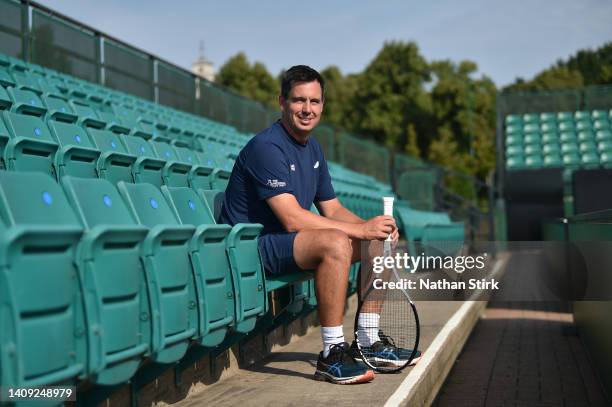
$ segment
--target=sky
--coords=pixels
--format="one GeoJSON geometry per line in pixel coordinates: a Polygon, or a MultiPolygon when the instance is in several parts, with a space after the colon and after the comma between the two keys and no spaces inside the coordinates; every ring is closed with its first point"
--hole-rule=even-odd
{"type": "Polygon", "coordinates": [[[337,65],[343,73],[361,72],[376,55],[386,40],[415,41],[427,60],[475,61],[479,68],[479,75],[487,75],[499,86],[508,85],[517,77],[529,78],[561,59],[565,59],[580,49],[594,49],[612,40],[612,0],[442,0],[434,1],[396,0],[382,1],[312,0],[308,2],[227,0],[222,1],[182,0],[176,1],[138,0],[38,0],[44,5],[148,52],[188,69],[199,54],[199,43],[203,39],[205,57],[213,62],[217,70],[230,57],[243,50],[250,61],[261,61],[274,76],[284,69],[296,64],[307,64],[318,70],[330,65],[337,65]]]}

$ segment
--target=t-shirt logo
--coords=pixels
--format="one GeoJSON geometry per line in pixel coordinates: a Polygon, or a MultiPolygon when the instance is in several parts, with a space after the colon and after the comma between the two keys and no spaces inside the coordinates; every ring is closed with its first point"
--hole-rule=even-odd
{"type": "Polygon", "coordinates": [[[294,164],[290,164],[290,169],[291,171],[295,171],[295,165],[294,164]]]}
{"type": "Polygon", "coordinates": [[[315,169],[319,167],[319,161],[317,161],[314,165],[314,167],[315,169]]]}
{"type": "Polygon", "coordinates": [[[279,181],[275,179],[273,180],[269,179],[268,178],[267,185],[273,188],[284,187],[286,186],[286,182],[280,181],[279,181]]]}

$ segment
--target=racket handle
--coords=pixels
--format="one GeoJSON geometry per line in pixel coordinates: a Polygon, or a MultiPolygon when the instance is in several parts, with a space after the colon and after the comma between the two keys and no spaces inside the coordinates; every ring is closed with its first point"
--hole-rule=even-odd
{"type": "MultiPolygon", "coordinates": [[[[393,217],[393,209],[394,197],[383,197],[382,199],[383,201],[384,215],[393,217]]],[[[391,236],[389,235],[386,240],[387,241],[391,241],[391,236]]]]}

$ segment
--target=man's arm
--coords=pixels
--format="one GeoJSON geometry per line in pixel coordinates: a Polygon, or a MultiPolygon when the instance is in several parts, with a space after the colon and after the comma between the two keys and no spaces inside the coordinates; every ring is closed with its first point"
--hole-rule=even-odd
{"type": "MultiPolygon", "coordinates": [[[[340,211],[337,215],[344,219],[345,216],[353,220],[359,219],[359,223],[352,221],[328,218],[326,213],[330,208],[324,208],[323,204],[321,208],[325,216],[320,216],[302,208],[292,194],[286,193],[282,193],[266,200],[268,204],[276,216],[287,231],[294,232],[298,232],[305,229],[319,229],[330,228],[342,230],[350,237],[363,240],[383,240],[396,229],[395,220],[389,216],[378,216],[366,221],[363,220],[344,208],[342,209],[336,208],[335,211],[340,211]]],[[[338,205],[342,206],[338,201],[338,205]]]]}
{"type": "Polygon", "coordinates": [[[327,218],[332,219],[339,221],[351,223],[363,223],[366,221],[361,218],[343,206],[337,198],[334,198],[329,200],[317,202],[316,204],[317,208],[322,215],[327,218]]]}

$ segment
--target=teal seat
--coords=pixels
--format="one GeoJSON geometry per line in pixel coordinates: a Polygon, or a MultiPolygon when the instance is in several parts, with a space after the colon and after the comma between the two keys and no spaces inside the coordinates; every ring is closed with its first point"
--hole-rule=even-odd
{"type": "Polygon", "coordinates": [[[593,128],[596,130],[609,130],[611,126],[610,127],[610,123],[607,119],[603,119],[595,120],[593,124],[593,128]]]}
{"type": "Polygon", "coordinates": [[[544,112],[546,113],[541,113],[539,117],[540,121],[540,123],[547,123],[556,122],[557,118],[556,119],[556,114],[552,113],[548,113],[544,112]]]}
{"type": "Polygon", "coordinates": [[[162,175],[164,184],[169,186],[184,187],[190,186],[190,177],[193,166],[200,166],[196,163],[183,162],[178,156],[173,147],[169,144],[158,141],[149,141],[158,157],[167,161],[162,175]]]}
{"type": "Polygon", "coordinates": [[[184,143],[176,142],[173,147],[180,161],[188,163],[192,165],[189,175],[189,185],[195,189],[210,189],[211,178],[213,177],[214,166],[209,166],[207,162],[201,162],[199,156],[196,151],[189,149],[184,143]]]}
{"type": "Polygon", "coordinates": [[[36,116],[43,116],[46,112],[46,108],[37,94],[30,90],[13,88],[9,88],[8,93],[13,103],[12,104],[11,111],[18,113],[36,116]]]}
{"type": "Polygon", "coordinates": [[[517,124],[517,123],[520,124],[522,123],[522,119],[521,116],[517,115],[507,115],[505,119],[505,123],[506,125],[517,124]]]}
{"type": "Polygon", "coordinates": [[[559,167],[563,165],[562,159],[560,155],[556,154],[552,154],[548,155],[544,156],[543,166],[546,167],[559,167]]]}
{"type": "Polygon", "coordinates": [[[524,114],[522,118],[524,123],[539,123],[539,116],[536,114],[524,114]]]}
{"type": "Polygon", "coordinates": [[[608,116],[608,112],[604,110],[595,110],[591,112],[591,117],[593,120],[606,119],[607,121],[608,116]]]}
{"type": "Polygon", "coordinates": [[[588,153],[597,152],[597,146],[594,142],[590,141],[591,142],[586,142],[580,143],[579,148],[580,152],[584,154],[584,153],[588,153]]]}
{"type": "Polygon", "coordinates": [[[525,135],[524,140],[524,144],[528,145],[531,144],[538,144],[538,146],[541,142],[541,137],[539,133],[531,133],[533,134],[529,134],[525,135]]]}
{"type": "Polygon", "coordinates": [[[126,382],[136,371],[149,348],[151,324],[151,314],[149,309],[145,278],[140,261],[140,249],[148,229],[136,224],[114,186],[110,182],[100,179],[88,179],[65,176],[61,182],[68,198],[86,232],[79,246],[77,262],[80,279],[87,288],[83,293],[89,346],[87,365],[89,380],[99,385],[113,385],[126,382]]]}
{"type": "Polygon", "coordinates": [[[4,86],[5,87],[13,87],[15,86],[15,82],[8,70],[6,66],[0,66],[0,85],[4,86]]]}
{"type": "Polygon", "coordinates": [[[166,160],[159,158],[155,153],[151,144],[146,140],[139,137],[124,135],[120,135],[121,139],[128,153],[138,158],[133,165],[133,178],[135,182],[142,183],[148,183],[160,187],[164,182],[164,176],[168,178],[172,168],[168,166],[166,160]]]}
{"type": "Polygon", "coordinates": [[[526,167],[531,168],[539,168],[543,166],[543,162],[542,157],[541,155],[533,155],[531,156],[527,156],[525,159],[525,163],[526,167]]]}
{"type": "Polygon", "coordinates": [[[579,150],[578,144],[569,142],[561,144],[561,150],[562,154],[570,154],[577,153],[579,150]]]}
{"type": "Polygon", "coordinates": [[[579,155],[575,152],[571,153],[565,154],[561,157],[563,157],[563,164],[566,166],[576,166],[580,165],[581,161],[581,159],[579,155]]]}
{"type": "Polygon", "coordinates": [[[586,119],[588,120],[583,120],[576,122],[576,130],[580,131],[583,130],[589,130],[589,132],[592,128],[593,127],[591,122],[590,119],[586,119]]]}
{"type": "Polygon", "coordinates": [[[13,103],[7,91],[4,87],[0,86],[0,110],[10,109],[13,103]]]}
{"type": "Polygon", "coordinates": [[[581,155],[581,163],[584,165],[589,167],[598,166],[600,162],[599,159],[599,155],[595,152],[588,152],[581,155]]]}
{"type": "MultiPolygon", "coordinates": [[[[233,226],[232,230],[227,239],[227,251],[235,281],[236,305],[236,322],[234,328],[237,332],[246,333],[254,329],[256,320],[266,312],[268,308],[267,299],[264,287],[264,271],[259,254],[257,238],[264,226],[257,224],[238,224],[233,226]]],[[[197,190],[198,193],[212,211],[215,219],[219,218],[224,192],[216,190],[197,190]]]]}
{"type": "Polygon", "coordinates": [[[527,123],[523,125],[523,133],[528,134],[537,133],[540,131],[540,127],[538,124],[534,123],[527,123]]]}
{"type": "Polygon", "coordinates": [[[152,317],[152,336],[151,351],[153,360],[160,363],[169,363],[177,361],[185,354],[191,339],[198,337],[198,323],[197,294],[193,271],[189,258],[189,246],[195,230],[193,226],[181,225],[160,191],[153,185],[144,183],[134,184],[119,182],[117,186],[120,193],[136,221],[150,230],[142,246],[141,255],[145,270],[152,317]]]}
{"type": "Polygon", "coordinates": [[[599,142],[597,146],[600,153],[607,152],[612,152],[612,140],[606,140],[608,141],[603,141],[599,142]]]}
{"type": "Polygon", "coordinates": [[[559,142],[563,143],[573,143],[577,142],[577,138],[575,133],[572,131],[567,131],[560,134],[559,142]]]}
{"type": "Polygon", "coordinates": [[[595,136],[593,132],[590,130],[586,130],[588,131],[583,130],[578,133],[578,137],[577,138],[579,142],[590,142],[595,140],[595,136]]]}
{"type": "Polygon", "coordinates": [[[97,162],[97,169],[98,177],[106,179],[115,184],[120,181],[133,182],[132,168],[135,164],[137,158],[129,153],[123,145],[118,135],[107,130],[103,130],[89,127],[88,131],[91,141],[95,148],[101,152],[100,156],[97,162]]]}
{"type": "Polygon", "coordinates": [[[541,139],[542,144],[557,143],[559,142],[559,136],[555,131],[551,132],[543,133],[542,137],[542,141],[541,139]]]}
{"type": "Polygon", "coordinates": [[[575,131],[575,126],[573,121],[568,121],[570,122],[561,122],[558,124],[558,128],[559,132],[571,132],[575,131]]]}
{"type": "Polygon", "coordinates": [[[546,133],[555,132],[557,131],[557,127],[556,122],[546,122],[548,123],[543,123],[540,125],[540,129],[542,133],[546,133]]]}
{"type": "Polygon", "coordinates": [[[600,142],[601,141],[608,141],[612,140],[612,131],[608,130],[600,130],[596,132],[596,140],[600,142]]]}
{"type": "Polygon", "coordinates": [[[514,145],[521,146],[523,142],[523,139],[522,135],[518,134],[520,135],[510,135],[506,136],[506,145],[509,146],[514,145]]]}
{"type": "Polygon", "coordinates": [[[522,123],[517,123],[515,124],[507,124],[505,130],[507,135],[513,135],[517,134],[521,135],[523,127],[522,123]]]}
{"type": "Polygon", "coordinates": [[[235,310],[234,280],[226,252],[227,238],[232,228],[228,225],[217,225],[210,210],[205,202],[192,189],[184,187],[173,187],[161,186],[162,192],[176,213],[181,224],[195,226],[196,230],[190,243],[189,253],[196,277],[196,285],[198,289],[199,321],[199,344],[210,347],[215,346],[222,342],[229,328],[234,324],[235,310]]]}
{"type": "Polygon", "coordinates": [[[58,148],[57,144],[53,139],[47,126],[39,117],[4,111],[3,116],[10,138],[6,145],[4,157],[7,169],[17,171],[36,171],[46,173],[54,176],[53,163],[54,159],[54,155],[58,148]]]}
{"type": "Polygon", "coordinates": [[[600,155],[600,162],[603,166],[607,168],[611,168],[612,166],[612,152],[605,152],[600,155]]]}
{"type": "Polygon", "coordinates": [[[130,134],[130,129],[121,122],[119,118],[118,118],[112,113],[100,110],[97,110],[96,112],[98,116],[106,125],[105,129],[109,130],[115,133],[122,134],[130,134]]]}
{"type": "Polygon", "coordinates": [[[65,175],[70,175],[78,177],[97,178],[97,163],[100,156],[100,152],[92,143],[84,128],[72,123],[49,121],[48,125],[52,135],[59,146],[59,148],[55,155],[54,166],[55,164],[55,172],[58,180],[65,175]]]}
{"type": "Polygon", "coordinates": [[[513,145],[515,146],[508,146],[507,150],[506,148],[506,153],[508,157],[516,156],[518,155],[522,155],[523,153],[523,148],[519,146],[513,145]]]}
{"type": "Polygon", "coordinates": [[[544,145],[542,150],[543,154],[547,155],[554,154],[559,154],[560,150],[560,147],[558,143],[552,143],[550,144],[546,144],[544,145]]]}
{"type": "Polygon", "coordinates": [[[529,156],[536,155],[542,155],[542,147],[538,144],[534,144],[536,145],[527,145],[524,150],[525,155],[529,156]]]}
{"type": "Polygon", "coordinates": [[[18,173],[2,171],[0,175],[0,265],[0,351],[0,382],[4,386],[39,386],[72,382],[84,373],[86,353],[85,328],[78,281],[73,263],[76,250],[82,230],[62,191],[53,179],[46,174],[25,172],[18,173]]]}
{"type": "Polygon", "coordinates": [[[574,118],[576,121],[580,121],[586,119],[590,119],[591,115],[591,112],[587,111],[576,111],[574,114],[574,118]]]}
{"type": "Polygon", "coordinates": [[[73,109],[78,118],[78,124],[84,127],[99,129],[104,129],[106,125],[104,121],[100,119],[94,109],[90,105],[85,102],[72,99],[71,104],[73,109]]]}
{"type": "Polygon", "coordinates": [[[29,72],[22,69],[12,69],[11,73],[14,80],[17,88],[34,92],[38,94],[42,94],[42,91],[37,79],[31,74],[29,72]]]}
{"type": "Polygon", "coordinates": [[[560,122],[570,122],[574,120],[573,114],[569,112],[558,112],[557,115],[557,121],[560,122]]]}
{"type": "Polygon", "coordinates": [[[67,100],[60,96],[52,95],[43,95],[42,99],[47,109],[45,120],[51,120],[72,123],[76,122],[77,117],[74,111],[70,105],[67,100]]]}

